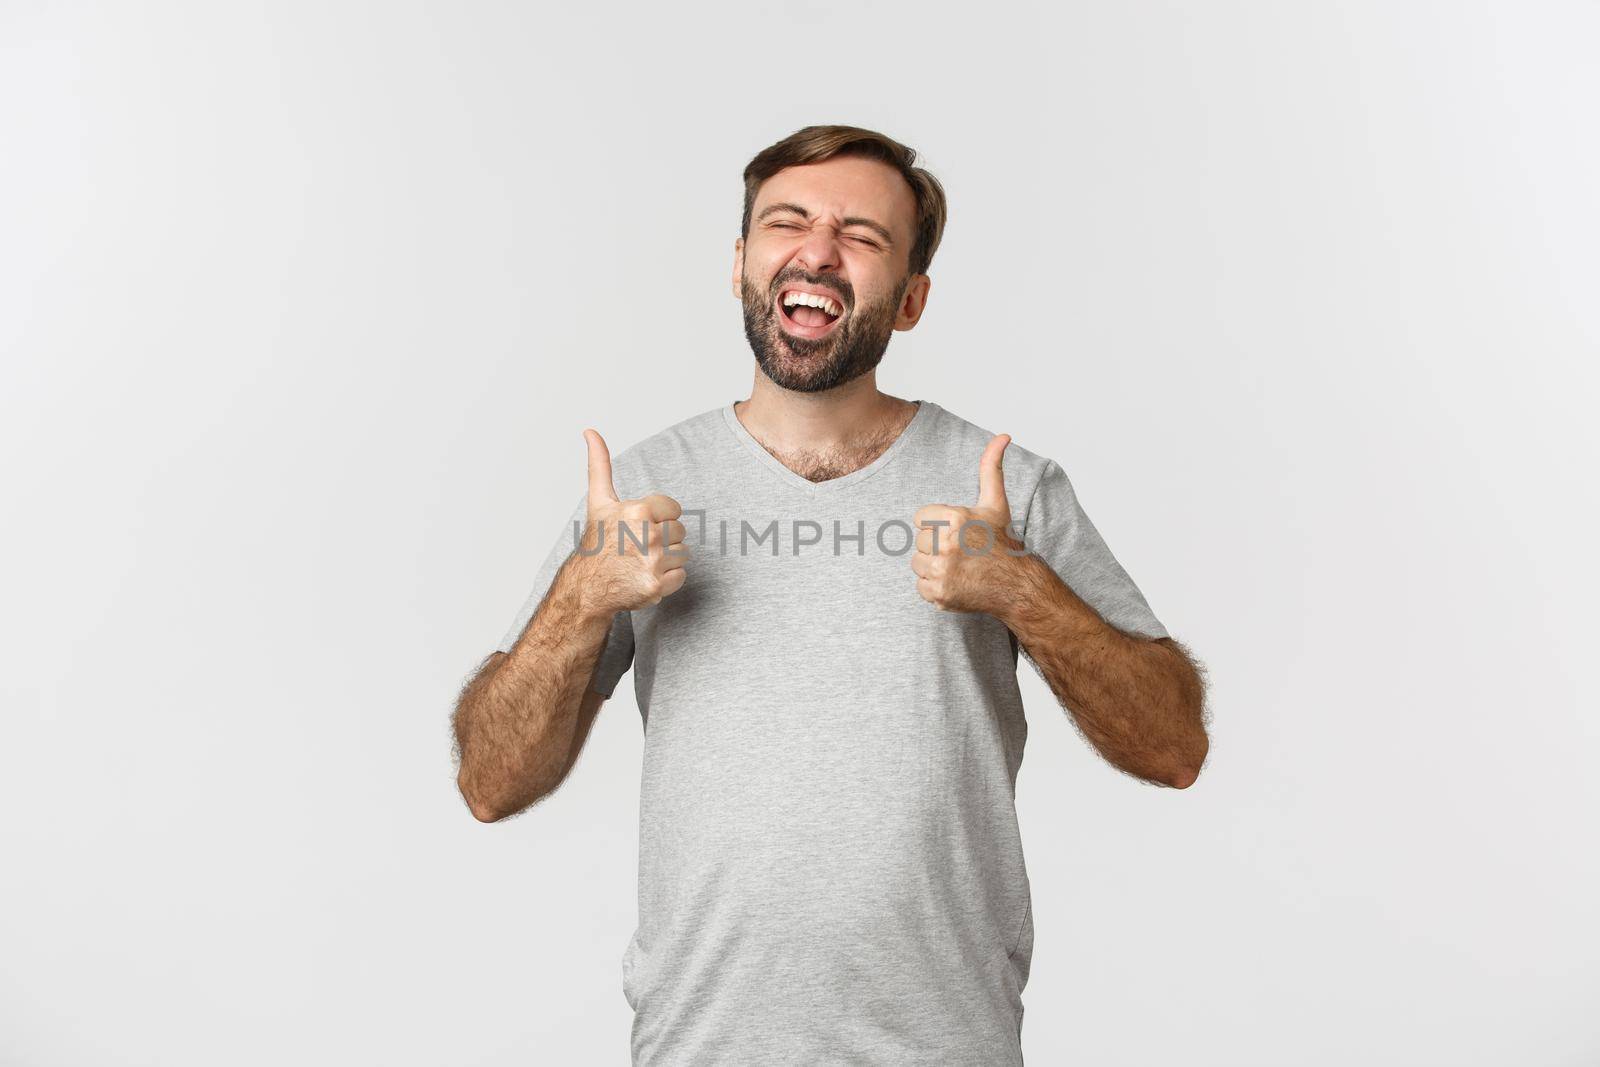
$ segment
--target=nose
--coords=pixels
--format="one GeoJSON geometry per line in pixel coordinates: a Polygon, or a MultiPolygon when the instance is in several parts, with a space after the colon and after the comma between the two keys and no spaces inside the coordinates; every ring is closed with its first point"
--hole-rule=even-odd
{"type": "Polygon", "coordinates": [[[841,263],[840,242],[837,230],[830,225],[821,221],[811,227],[795,256],[795,262],[813,274],[836,271],[841,263]]]}

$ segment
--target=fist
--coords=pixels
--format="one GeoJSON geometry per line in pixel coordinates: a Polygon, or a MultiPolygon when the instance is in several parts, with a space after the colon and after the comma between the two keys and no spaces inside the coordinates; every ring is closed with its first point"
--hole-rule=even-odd
{"type": "Polygon", "coordinates": [[[1002,456],[1011,438],[1003,434],[992,437],[980,461],[978,502],[972,507],[936,503],[917,510],[914,524],[918,529],[915,551],[910,558],[919,594],[938,608],[950,611],[1000,613],[1018,557],[1025,554],[1023,545],[1007,530],[1011,517],[1003,479],[1002,456]]]}
{"type": "Polygon", "coordinates": [[[584,434],[588,449],[588,491],[586,525],[577,553],[586,596],[593,596],[596,607],[608,614],[655,604],[682,587],[686,578],[685,564],[689,555],[680,504],[669,496],[654,493],[639,499],[621,500],[615,491],[608,448],[599,433],[589,428],[584,434]]]}

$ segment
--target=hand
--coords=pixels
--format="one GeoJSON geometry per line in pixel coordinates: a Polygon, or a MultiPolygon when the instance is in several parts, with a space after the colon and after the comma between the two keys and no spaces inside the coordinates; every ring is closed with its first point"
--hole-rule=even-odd
{"type": "Polygon", "coordinates": [[[928,505],[916,511],[915,524],[919,529],[911,565],[921,597],[945,611],[1000,613],[1020,557],[1026,554],[1023,545],[1007,530],[1011,517],[1003,480],[1002,456],[1011,439],[1002,433],[991,439],[980,461],[979,498],[975,507],[939,504],[928,505]]]}
{"type": "Polygon", "coordinates": [[[587,428],[584,433],[588,449],[588,476],[587,523],[575,561],[581,569],[586,598],[592,595],[595,608],[607,615],[655,604],[682,587],[686,578],[685,564],[689,554],[679,503],[667,495],[653,494],[634,500],[621,501],[615,491],[608,448],[598,432],[587,428]]]}

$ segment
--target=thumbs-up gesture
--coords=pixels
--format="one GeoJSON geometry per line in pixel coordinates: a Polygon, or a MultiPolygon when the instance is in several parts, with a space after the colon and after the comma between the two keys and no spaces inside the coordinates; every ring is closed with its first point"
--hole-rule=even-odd
{"type": "Polygon", "coordinates": [[[944,611],[999,613],[1018,557],[1026,554],[1021,543],[1007,530],[1011,517],[1003,479],[1002,458],[1011,437],[1002,433],[991,438],[980,461],[978,502],[972,507],[943,504],[926,505],[914,515],[918,533],[911,564],[920,596],[944,611]]]}
{"type": "Polygon", "coordinates": [[[588,451],[587,521],[577,558],[582,568],[586,595],[593,595],[596,608],[608,614],[655,604],[682,587],[686,578],[685,564],[689,555],[680,503],[663,494],[651,494],[639,499],[621,500],[615,490],[609,453],[603,438],[593,429],[584,430],[588,451]]]}

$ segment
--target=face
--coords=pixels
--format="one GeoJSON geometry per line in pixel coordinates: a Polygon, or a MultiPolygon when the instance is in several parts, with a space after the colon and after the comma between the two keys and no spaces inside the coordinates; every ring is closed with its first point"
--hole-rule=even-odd
{"type": "Polygon", "coordinates": [[[915,225],[915,202],[910,188],[895,169],[874,159],[836,158],[820,163],[786,168],[763,183],[754,202],[748,237],[737,240],[732,287],[742,303],[745,332],[761,370],[778,386],[796,391],[819,392],[848,382],[876,368],[894,331],[910,329],[920,317],[930,284],[927,274],[910,275],[908,266],[915,225]],[[805,297],[796,304],[790,293],[805,297]]]}

